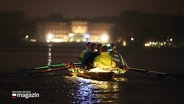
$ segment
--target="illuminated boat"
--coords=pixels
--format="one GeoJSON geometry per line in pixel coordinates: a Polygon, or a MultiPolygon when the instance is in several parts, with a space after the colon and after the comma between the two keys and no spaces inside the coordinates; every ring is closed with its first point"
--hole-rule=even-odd
{"type": "Polygon", "coordinates": [[[86,67],[83,65],[79,63],[80,64],[74,64],[74,67],[70,68],[71,72],[75,74],[76,76],[85,78],[90,79],[99,80],[108,81],[113,80],[113,78],[119,75],[123,75],[126,71],[125,69],[115,68],[111,69],[107,69],[91,68],[90,70],[86,70],[86,67]]]}
{"type": "Polygon", "coordinates": [[[78,73],[77,76],[79,77],[83,77],[84,78],[97,80],[108,81],[113,80],[115,73],[113,72],[86,72],[84,73],[78,73]]]}
{"type": "Polygon", "coordinates": [[[79,63],[80,64],[66,63],[62,63],[60,64],[55,64],[47,66],[43,66],[37,67],[31,69],[31,73],[43,73],[55,71],[59,71],[63,70],[62,71],[61,73],[67,75],[75,75],[79,77],[83,77],[83,78],[99,80],[108,81],[113,80],[113,79],[118,73],[118,75],[122,74],[121,75],[125,73],[127,71],[122,69],[116,68],[112,70],[102,70],[97,68],[93,68],[89,70],[86,70],[86,66],[83,65],[79,63]]]}

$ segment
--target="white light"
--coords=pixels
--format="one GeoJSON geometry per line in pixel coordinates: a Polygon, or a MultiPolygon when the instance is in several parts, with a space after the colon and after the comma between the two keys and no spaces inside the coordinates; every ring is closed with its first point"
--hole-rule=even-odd
{"type": "Polygon", "coordinates": [[[172,37],[171,39],[170,37],[170,41],[173,41],[172,37]]]}
{"type": "Polygon", "coordinates": [[[151,45],[149,43],[145,43],[145,47],[149,47],[151,45]]]}
{"type": "Polygon", "coordinates": [[[150,45],[153,43],[150,41],[149,44],[150,45]]]}
{"type": "Polygon", "coordinates": [[[25,39],[28,39],[29,37],[29,35],[27,35],[26,34],[25,39]]]}
{"type": "Polygon", "coordinates": [[[53,34],[49,33],[47,36],[47,42],[50,42],[53,38],[54,37],[53,34]]]}
{"type": "Polygon", "coordinates": [[[155,45],[157,43],[153,42],[152,41],[152,45],[155,45]]]}
{"type": "Polygon", "coordinates": [[[108,42],[109,38],[110,37],[106,34],[103,34],[101,38],[102,42],[108,42]]]}
{"type": "Polygon", "coordinates": [[[30,39],[30,42],[36,42],[38,40],[34,39],[30,39]]]}
{"type": "Polygon", "coordinates": [[[51,40],[53,38],[53,34],[49,33],[47,36],[47,39],[51,40]]]}
{"type": "Polygon", "coordinates": [[[89,38],[90,35],[87,33],[85,34],[85,38],[89,38]]]}
{"type": "Polygon", "coordinates": [[[164,44],[162,41],[160,45],[163,46],[164,44]]]}
{"type": "Polygon", "coordinates": [[[134,39],[135,38],[131,37],[131,41],[134,41],[134,39]]]}

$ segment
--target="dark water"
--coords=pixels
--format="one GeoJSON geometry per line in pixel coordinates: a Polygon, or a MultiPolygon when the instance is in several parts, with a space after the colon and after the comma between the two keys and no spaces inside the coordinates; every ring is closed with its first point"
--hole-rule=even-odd
{"type": "Polygon", "coordinates": [[[184,72],[183,66],[184,62],[184,57],[182,49],[142,49],[128,48],[118,47],[119,51],[121,52],[128,63],[130,67],[154,70],[157,71],[166,72],[172,74],[175,78],[162,78],[138,72],[130,71],[126,72],[122,77],[116,78],[112,81],[101,81],[86,79],[74,76],[68,75],[66,70],[62,70],[54,72],[49,73],[35,74],[23,74],[17,71],[17,70],[56,63],[69,62],[73,62],[77,60],[79,54],[82,49],[83,44],[76,44],[64,45],[59,46],[45,47],[35,47],[29,48],[25,47],[19,48],[1,48],[0,55],[0,61],[1,65],[0,72],[0,95],[1,93],[0,103],[5,104],[73,104],[92,104],[96,103],[129,104],[183,104],[184,88],[183,78],[184,72]],[[40,94],[39,98],[31,98],[27,99],[23,98],[12,99],[12,91],[27,91],[36,92],[40,94]]]}

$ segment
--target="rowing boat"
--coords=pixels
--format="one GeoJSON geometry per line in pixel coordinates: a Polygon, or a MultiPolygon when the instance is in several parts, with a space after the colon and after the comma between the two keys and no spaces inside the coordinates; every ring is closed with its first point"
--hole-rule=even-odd
{"type": "Polygon", "coordinates": [[[60,64],[55,64],[47,66],[43,66],[32,68],[31,69],[32,73],[44,73],[54,71],[65,70],[64,72],[68,74],[66,75],[76,75],[76,76],[90,79],[110,81],[111,80],[115,77],[116,74],[122,74],[126,72],[127,71],[117,68],[113,70],[100,70],[97,68],[93,68],[89,70],[86,70],[86,66],[82,64],[78,63],[62,63],[60,64]],[[68,72],[65,72],[66,71],[68,72]]]}

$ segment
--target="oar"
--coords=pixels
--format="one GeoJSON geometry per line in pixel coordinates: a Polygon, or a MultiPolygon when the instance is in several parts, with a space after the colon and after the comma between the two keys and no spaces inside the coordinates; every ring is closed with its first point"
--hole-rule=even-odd
{"type": "Polygon", "coordinates": [[[60,70],[68,69],[68,63],[58,63],[60,64],[55,64],[43,66],[36,67],[30,68],[23,68],[16,70],[19,72],[17,74],[25,75],[25,76],[38,73],[42,73],[49,72],[53,71],[60,70]]]}
{"type": "Polygon", "coordinates": [[[144,69],[136,68],[130,67],[129,70],[133,71],[140,72],[148,74],[159,77],[164,78],[172,78],[173,80],[173,78],[170,74],[163,72],[156,71],[144,69]]]}
{"type": "Polygon", "coordinates": [[[40,70],[47,69],[54,68],[67,67],[68,64],[66,63],[61,63],[57,64],[54,64],[50,65],[42,66],[31,68],[31,70],[40,70]]]}
{"type": "Polygon", "coordinates": [[[68,67],[59,67],[55,68],[50,68],[45,70],[41,70],[37,71],[39,70],[33,71],[31,72],[34,73],[41,73],[54,71],[59,70],[68,69],[68,67]]]}

